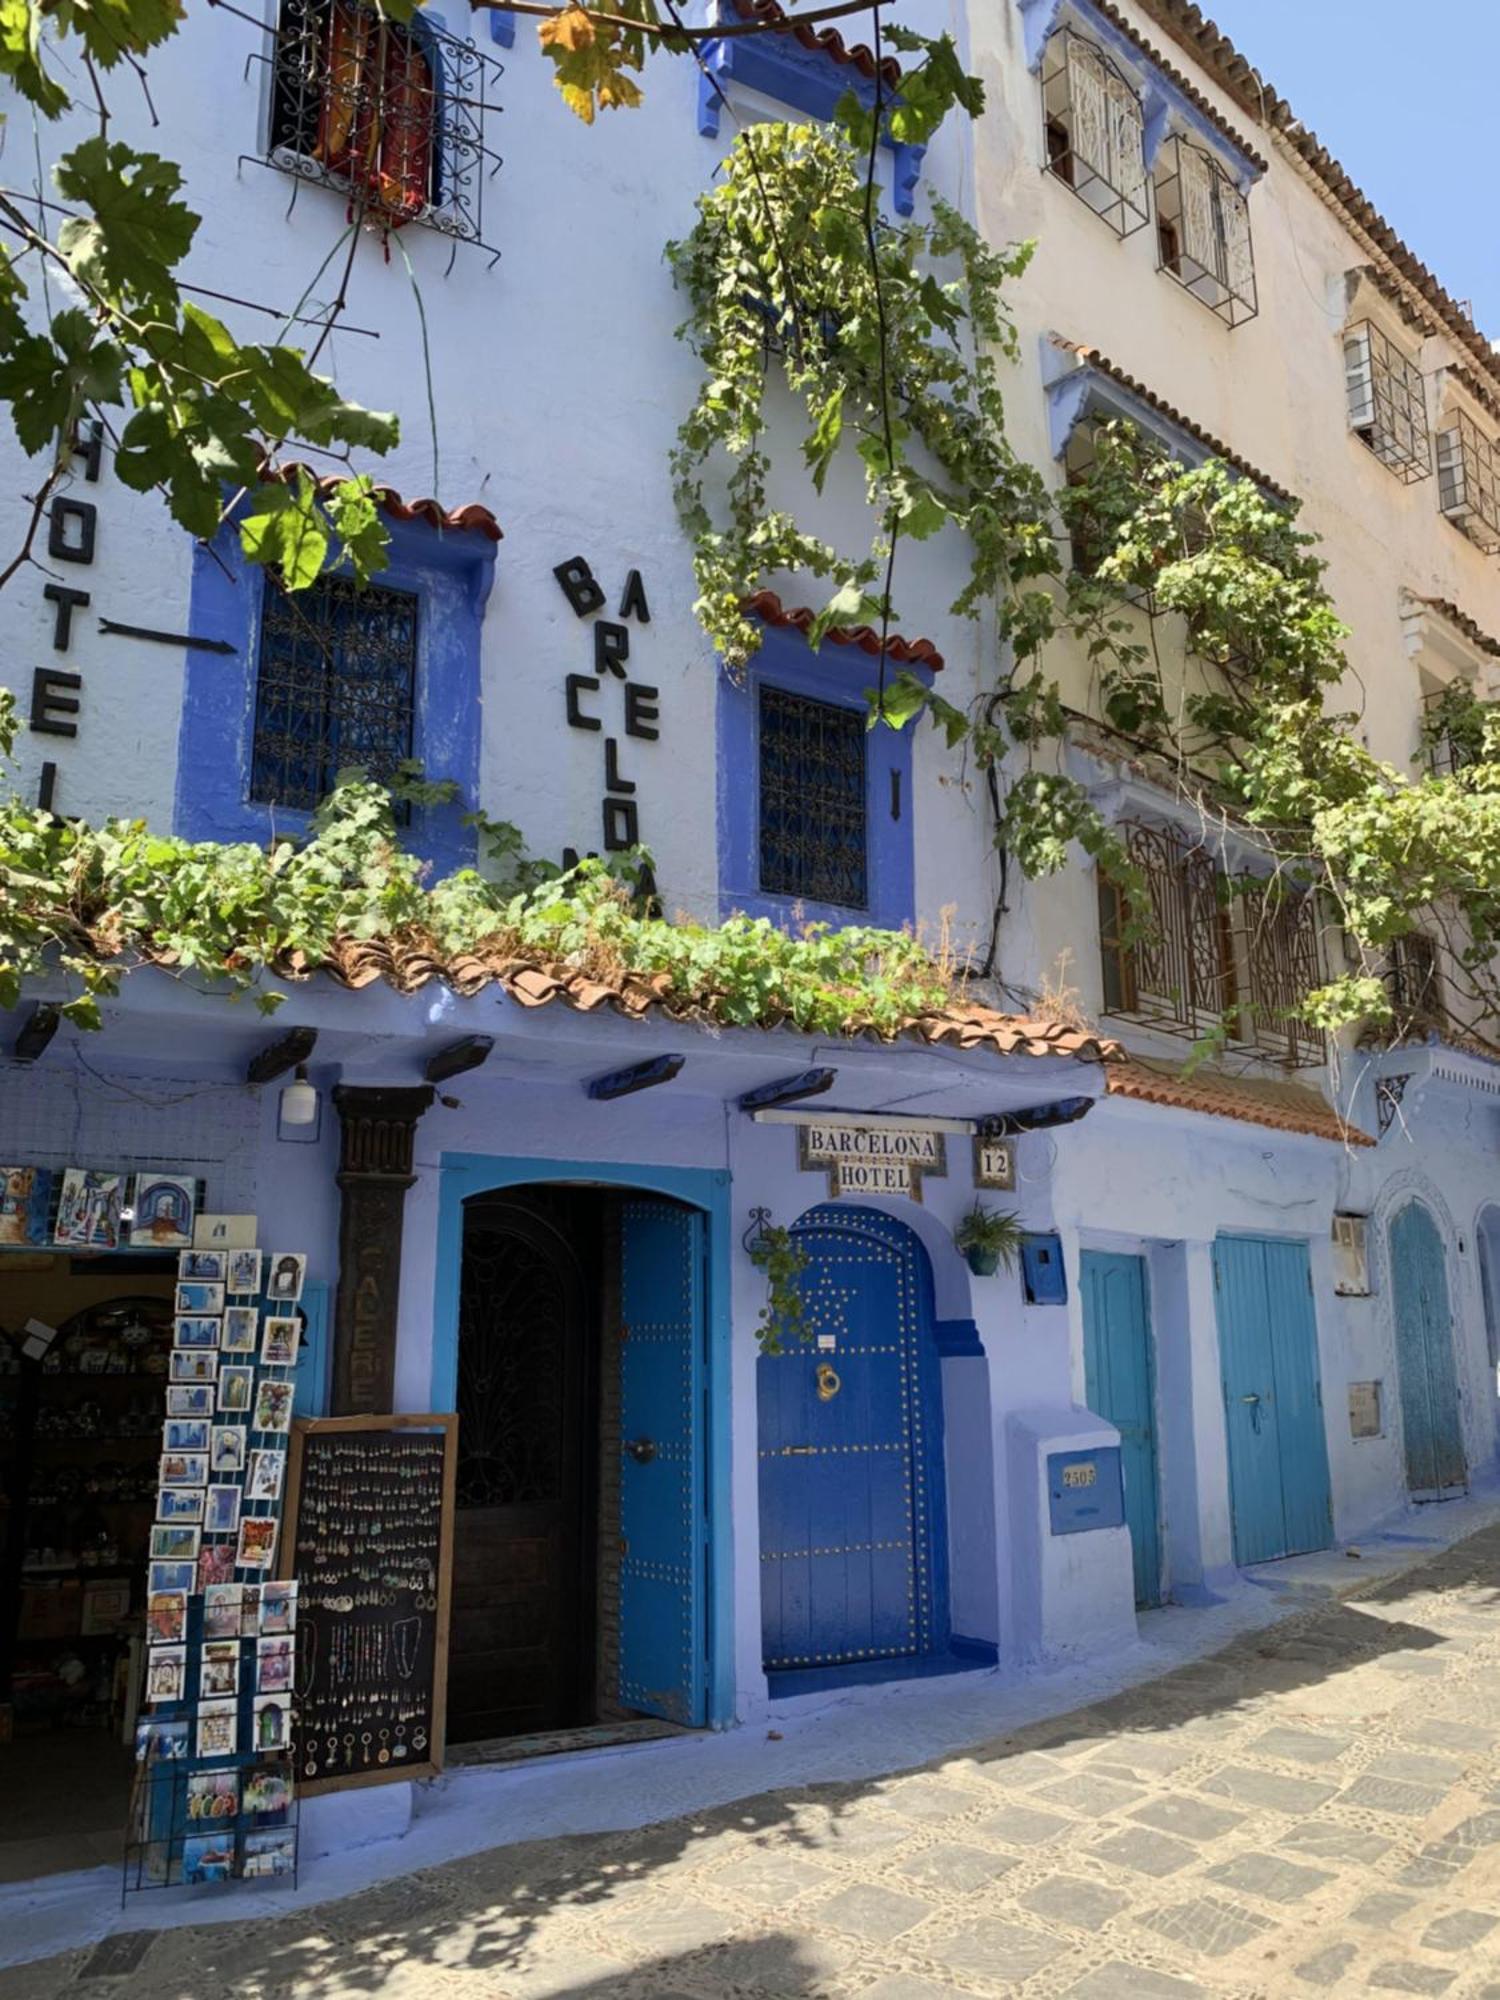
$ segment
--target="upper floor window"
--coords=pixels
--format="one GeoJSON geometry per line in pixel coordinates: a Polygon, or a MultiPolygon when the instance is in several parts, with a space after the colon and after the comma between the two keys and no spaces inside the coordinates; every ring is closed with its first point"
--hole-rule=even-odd
{"type": "Polygon", "coordinates": [[[1104,52],[1083,37],[1065,28],[1052,36],[1045,48],[1041,79],[1048,169],[1124,238],[1150,222],[1142,105],[1132,84],[1104,52]]]}
{"type": "Polygon", "coordinates": [[[1446,1014],[1436,942],[1421,930],[1413,930],[1393,940],[1388,950],[1386,982],[1392,1005],[1400,1028],[1420,1023],[1437,1025],[1443,1022],[1446,1014]]]}
{"type": "Polygon", "coordinates": [[[1500,549],[1500,451],[1495,442],[1462,407],[1454,407],[1437,433],[1436,446],[1439,506],[1443,514],[1488,554],[1500,549]]]}
{"type": "Polygon", "coordinates": [[[377,782],[389,783],[412,753],[418,631],[418,598],[409,592],[325,575],[306,589],[290,595],[266,579],[259,637],[249,794],[251,802],[311,811],[329,792],[340,769],[358,767],[377,782]]]}
{"type": "Polygon", "coordinates": [[[763,683],[759,689],[759,888],[764,892],[863,911],[869,905],[866,745],[868,732],[858,711],[763,683]]]}
{"type": "Polygon", "coordinates": [[[1344,335],[1344,357],[1349,426],[1356,436],[1406,484],[1428,476],[1432,468],[1431,440],[1428,427],[1424,379],[1418,366],[1371,320],[1348,327],[1344,335]]]}
{"type": "Polygon", "coordinates": [[[1165,138],[1155,160],[1155,186],[1159,266],[1234,329],[1259,311],[1247,199],[1214,155],[1179,135],[1165,138]]]}

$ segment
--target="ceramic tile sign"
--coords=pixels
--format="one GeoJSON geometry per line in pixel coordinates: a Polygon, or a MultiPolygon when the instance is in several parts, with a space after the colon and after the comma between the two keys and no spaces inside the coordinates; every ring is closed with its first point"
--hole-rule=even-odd
{"type": "Polygon", "coordinates": [[[1014,1139],[991,1138],[976,1133],[973,1142],[973,1180],[976,1188],[1013,1191],[1016,1185],[1016,1152],[1014,1139]]]}
{"type": "Polygon", "coordinates": [[[947,1169],[944,1133],[902,1121],[849,1124],[812,1120],[798,1125],[800,1165],[803,1171],[827,1170],[830,1197],[886,1194],[921,1200],[924,1175],[946,1176],[947,1169]]]}

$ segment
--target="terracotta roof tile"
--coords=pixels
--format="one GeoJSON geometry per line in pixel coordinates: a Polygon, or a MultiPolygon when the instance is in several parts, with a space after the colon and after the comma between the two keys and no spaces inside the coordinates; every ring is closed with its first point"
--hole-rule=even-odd
{"type": "MultiPolygon", "coordinates": [[[[474,530],[496,543],[503,539],[502,530],[489,508],[475,501],[454,509],[444,509],[436,499],[429,497],[406,500],[391,486],[375,483],[373,487],[374,498],[381,510],[397,520],[421,519],[435,528],[454,530],[474,530]]],[[[347,477],[346,473],[322,473],[300,461],[289,461],[265,468],[263,476],[289,483],[304,471],[312,479],[320,495],[326,497],[347,477]]]]}
{"type": "MultiPolygon", "coordinates": [[[[828,56],[834,63],[853,67],[870,82],[876,77],[876,61],[873,51],[865,44],[846,44],[837,29],[801,24],[790,18],[777,0],[730,0],[741,20],[762,22],[780,33],[792,35],[804,49],[828,56]]],[[[886,56],[879,65],[886,88],[899,89],[903,74],[899,60],[886,56]]]]}
{"type": "Polygon", "coordinates": [[[1449,600],[1412,593],[1413,601],[1436,613],[1455,628],[1474,645],[1476,649],[1492,656],[1500,657],[1500,641],[1485,632],[1475,621],[1449,600]]]}
{"type": "Polygon", "coordinates": [[[1355,1145],[1372,1146],[1375,1140],[1343,1119],[1315,1088],[1291,1081],[1231,1075],[1206,1063],[1193,1068],[1159,1059],[1130,1055],[1110,1065],[1106,1073],[1108,1095],[1265,1126],[1272,1129],[1355,1145]]]}
{"type": "Polygon", "coordinates": [[[1313,132],[1299,122],[1288,103],[1269,85],[1192,0],[1136,0],[1142,11],[1186,50],[1239,106],[1262,126],[1277,133],[1321,183],[1330,199],[1376,248],[1411,289],[1440,319],[1450,334],[1494,378],[1500,382],[1500,359],[1464,305],[1460,304],[1403,241],[1313,132]]]}
{"type": "MultiPolygon", "coordinates": [[[[340,938],[331,946],[326,963],[317,965],[294,953],[272,968],[279,976],[301,980],[320,969],[348,988],[359,990],[381,980],[406,994],[439,980],[467,998],[493,985],[524,1008],[538,1008],[559,1003],[586,1014],[607,1010],[633,1020],[657,1013],[670,1020],[723,1026],[707,1005],[677,999],[666,972],[604,974],[481,947],[446,962],[425,944],[401,940],[340,938]]],[[[977,1003],[955,1001],[945,1007],[910,1018],[900,1031],[902,1037],[931,1045],[1001,1055],[1113,1063],[1122,1057],[1118,1044],[1091,1031],[1037,1018],[1005,1014],[977,1003]]],[[[886,1040],[871,1022],[854,1022],[850,1038],[886,1040]]],[[[758,1024],[767,1030],[788,1024],[777,1015],[758,1024]]]]}
{"type": "MultiPolygon", "coordinates": [[[[764,589],[755,592],[741,602],[741,609],[770,626],[797,629],[806,635],[817,615],[808,607],[784,607],[776,592],[764,589]]],[[[932,642],[924,638],[909,640],[893,634],[887,636],[886,651],[889,658],[899,663],[921,665],[935,672],[943,669],[945,659],[932,642]]],[[[873,657],[880,657],[880,634],[869,625],[831,627],[824,635],[826,641],[839,646],[853,646],[873,657]]]]}
{"type": "Polygon", "coordinates": [[[1297,497],[1213,434],[1187,416],[1097,348],[1054,334],[1050,336],[1053,345],[1064,352],[1073,354],[1138,397],[1170,422],[1193,437],[1213,455],[1240,472],[1274,497],[1289,503],[1297,497]]]}

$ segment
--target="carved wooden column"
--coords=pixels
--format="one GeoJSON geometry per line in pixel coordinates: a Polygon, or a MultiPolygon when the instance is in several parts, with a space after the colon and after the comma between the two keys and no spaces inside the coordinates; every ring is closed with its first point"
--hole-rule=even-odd
{"type": "Polygon", "coordinates": [[[332,1409],[335,1415],[389,1413],[393,1406],[401,1252],[405,1193],[415,1180],[412,1165],[416,1124],[435,1098],[432,1087],[340,1087],[333,1089],[333,1101],[341,1122],[339,1278],[335,1304],[332,1409]]]}

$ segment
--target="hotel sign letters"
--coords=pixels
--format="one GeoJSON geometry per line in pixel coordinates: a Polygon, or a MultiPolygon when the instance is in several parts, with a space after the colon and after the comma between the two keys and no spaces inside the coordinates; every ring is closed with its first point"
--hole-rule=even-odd
{"type": "MultiPolygon", "coordinates": [[[[638,781],[625,769],[621,737],[649,743],[660,739],[660,689],[630,675],[631,631],[626,619],[633,619],[639,627],[650,626],[651,616],[640,571],[629,571],[615,620],[599,619],[593,626],[592,671],[567,674],[564,684],[567,726],[585,732],[603,732],[605,723],[596,709],[616,683],[620,683],[621,735],[604,735],[604,776],[601,821],[602,847],[605,853],[626,852],[641,843],[638,781]]],[[[585,619],[605,607],[605,594],[586,559],[579,555],[554,567],[554,575],[577,618],[585,619]]],[[[564,853],[564,866],[575,866],[579,855],[570,848],[564,853]]]]}
{"type": "Polygon", "coordinates": [[[973,1143],[973,1177],[976,1188],[1011,1191],[1016,1185],[1015,1140],[990,1138],[976,1134],[973,1143]]]}
{"type": "Polygon", "coordinates": [[[947,1175],[944,1135],[940,1132],[918,1127],[847,1125],[810,1121],[799,1126],[799,1164],[804,1171],[827,1170],[831,1197],[888,1194],[921,1200],[923,1174],[947,1175]]]}

